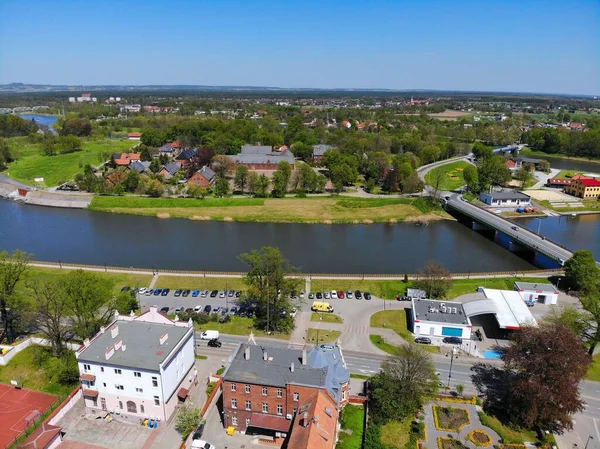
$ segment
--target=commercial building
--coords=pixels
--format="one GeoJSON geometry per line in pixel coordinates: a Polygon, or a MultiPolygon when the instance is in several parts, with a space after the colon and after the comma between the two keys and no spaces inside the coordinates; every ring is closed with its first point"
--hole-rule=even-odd
{"type": "Polygon", "coordinates": [[[163,421],[170,419],[178,403],[186,399],[190,386],[196,381],[194,337],[194,328],[192,322],[175,322],[158,312],[156,307],[151,307],[149,311],[139,316],[120,316],[106,328],[101,328],[100,332],[91,340],[86,340],[83,345],[76,353],[85,404],[87,411],[111,412],[123,419],[135,422],[143,418],[157,419],[163,421]]]}
{"type": "Polygon", "coordinates": [[[553,305],[557,304],[559,291],[551,284],[542,284],[523,282],[514,282],[514,289],[519,292],[523,300],[532,303],[538,302],[537,303],[553,305]]]}
{"type": "Polygon", "coordinates": [[[493,206],[528,206],[531,204],[531,200],[529,196],[519,192],[507,191],[499,192],[481,193],[479,199],[486,204],[493,206]]]}
{"type": "Polygon", "coordinates": [[[411,315],[413,332],[415,336],[440,337],[459,337],[463,339],[471,339],[472,325],[461,303],[456,302],[421,299],[417,298],[412,300],[411,315]]]}
{"type": "Polygon", "coordinates": [[[523,325],[534,326],[538,324],[518,291],[491,289],[480,287],[478,292],[482,293],[482,298],[463,303],[464,311],[469,318],[482,315],[493,315],[495,318],[500,329],[505,330],[519,330],[523,325]]]}
{"type": "Polygon", "coordinates": [[[580,178],[572,181],[570,185],[564,187],[565,193],[585,199],[596,199],[600,198],[600,180],[589,178],[580,178]]]}
{"type": "MultiPolygon", "coordinates": [[[[305,411],[312,420],[315,415],[323,413],[332,418],[337,416],[338,411],[349,401],[349,376],[340,346],[334,345],[321,345],[297,349],[241,344],[233,355],[231,363],[223,375],[223,402],[225,427],[231,426],[242,432],[268,436],[272,438],[284,438],[289,434],[293,423],[306,418],[305,411]]],[[[335,435],[330,435],[331,440],[335,443],[335,435]]],[[[307,420],[300,425],[309,424],[307,420]]]]}
{"type": "Polygon", "coordinates": [[[283,161],[287,161],[291,165],[292,171],[295,167],[295,158],[292,152],[287,147],[283,147],[277,150],[274,149],[270,146],[243,145],[239,154],[231,156],[231,157],[237,164],[246,165],[249,170],[277,170],[279,163],[283,161]]]}

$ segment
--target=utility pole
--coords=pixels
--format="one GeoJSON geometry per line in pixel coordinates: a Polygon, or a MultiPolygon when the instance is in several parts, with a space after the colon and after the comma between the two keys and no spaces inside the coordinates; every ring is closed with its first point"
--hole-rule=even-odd
{"type": "Polygon", "coordinates": [[[454,346],[451,351],[451,357],[449,373],[448,378],[448,382],[447,387],[450,388],[451,377],[453,365],[453,360],[456,352],[456,348],[454,346]]]}

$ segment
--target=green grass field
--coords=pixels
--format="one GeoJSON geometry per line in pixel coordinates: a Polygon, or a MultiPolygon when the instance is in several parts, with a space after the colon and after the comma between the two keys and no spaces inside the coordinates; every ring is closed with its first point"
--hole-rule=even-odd
{"type": "Polygon", "coordinates": [[[385,444],[385,447],[402,449],[406,446],[410,439],[410,430],[412,417],[409,417],[402,422],[394,420],[391,421],[381,427],[381,442],[385,444]]]}
{"type": "MultiPolygon", "coordinates": [[[[184,289],[197,290],[245,290],[247,287],[241,278],[228,278],[206,277],[180,276],[172,276],[160,275],[155,284],[156,288],[184,289]]],[[[187,299],[192,299],[194,298],[188,297],[187,299]]]]}
{"type": "Polygon", "coordinates": [[[319,322],[320,321],[330,323],[343,323],[343,319],[338,315],[327,313],[319,313],[313,312],[311,315],[311,321],[319,322]]]}
{"type": "Polygon", "coordinates": [[[442,190],[453,191],[466,184],[463,175],[463,169],[471,164],[463,161],[458,161],[452,163],[437,167],[429,171],[425,176],[426,182],[430,185],[435,185],[436,179],[438,175],[441,176],[441,181],[438,189],[442,190]]]}
{"type": "Polygon", "coordinates": [[[589,380],[600,382],[600,355],[595,355],[597,356],[594,356],[592,365],[591,365],[586,377],[589,380]]]}
{"type": "MultiPolygon", "coordinates": [[[[266,332],[254,328],[254,323],[252,318],[245,317],[233,316],[230,322],[227,323],[211,322],[201,325],[196,324],[196,328],[197,328],[203,331],[210,330],[216,330],[221,333],[235,335],[248,335],[252,332],[257,336],[266,336],[266,332]]],[[[289,339],[290,334],[272,333],[270,336],[275,338],[284,339],[289,339]]]]}
{"type": "Polygon", "coordinates": [[[568,212],[566,213],[575,212],[586,212],[584,211],[593,212],[600,212],[600,200],[591,199],[593,200],[583,200],[579,201],[585,206],[581,207],[565,207],[567,208],[554,207],[550,201],[545,200],[539,201],[539,204],[549,209],[559,212],[568,212]]]}
{"type": "Polygon", "coordinates": [[[95,196],[90,206],[91,209],[124,208],[145,209],[150,208],[154,209],[171,208],[210,208],[248,206],[260,206],[264,204],[265,199],[255,198],[207,198],[203,199],[187,198],[154,198],[134,196],[95,196]]]}
{"type": "Polygon", "coordinates": [[[338,339],[342,332],[334,330],[322,329],[309,328],[308,330],[306,339],[307,343],[321,344],[334,342],[338,339]]]}
{"type": "Polygon", "coordinates": [[[341,425],[342,429],[352,430],[350,433],[344,432],[340,432],[339,439],[335,449],[361,449],[362,445],[362,440],[364,429],[365,410],[362,406],[354,405],[346,405],[342,412],[341,421],[341,425]]]}
{"type": "Polygon", "coordinates": [[[396,346],[386,343],[384,339],[379,335],[371,334],[369,337],[371,341],[376,347],[385,352],[389,354],[395,354],[396,352],[396,346]]]}
{"type": "Polygon", "coordinates": [[[74,153],[51,156],[43,156],[40,151],[40,145],[30,143],[23,137],[6,139],[12,152],[17,158],[14,162],[10,163],[8,169],[3,173],[12,178],[28,184],[35,184],[34,178],[43,177],[45,186],[56,186],[59,182],[71,180],[75,174],[82,171],[85,164],[98,165],[102,162],[99,158],[100,154],[125,151],[133,147],[137,143],[133,141],[102,139],[96,140],[84,139],[82,150],[74,153]]]}
{"type": "Polygon", "coordinates": [[[571,170],[561,170],[555,177],[555,178],[560,179],[569,179],[578,174],[583,174],[585,173],[581,171],[571,170]]]}
{"type": "MultiPolygon", "coordinates": [[[[400,310],[390,310],[377,312],[371,316],[370,323],[371,328],[384,328],[391,329],[408,342],[414,343],[414,335],[408,330],[407,323],[407,313],[405,309],[400,310]]],[[[370,336],[379,338],[376,343],[372,337],[371,341],[383,350],[392,353],[396,350],[394,349],[390,351],[388,347],[395,348],[395,347],[384,342],[379,335],[375,336],[370,336]]],[[[426,345],[418,345],[426,351],[434,353],[439,353],[440,351],[438,346],[426,345]]]]}
{"type": "Polygon", "coordinates": [[[526,441],[535,442],[537,441],[537,436],[535,432],[526,430],[514,429],[504,425],[495,417],[486,414],[482,412],[478,412],[482,425],[489,427],[497,433],[502,439],[504,444],[521,444],[526,441]]]}

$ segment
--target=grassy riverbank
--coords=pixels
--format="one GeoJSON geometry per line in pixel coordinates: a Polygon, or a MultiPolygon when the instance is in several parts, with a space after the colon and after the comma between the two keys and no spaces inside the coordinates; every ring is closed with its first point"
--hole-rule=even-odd
{"type": "Polygon", "coordinates": [[[92,210],[140,215],[157,216],[161,218],[186,218],[194,220],[211,220],[249,222],[314,223],[353,223],[394,222],[414,219],[425,216],[429,219],[437,219],[449,217],[443,210],[433,205],[426,198],[360,198],[340,196],[332,197],[311,197],[302,199],[293,197],[278,199],[234,198],[208,198],[204,199],[174,198],[152,198],[123,196],[124,197],[95,197],[90,206],[92,210]]]}
{"type": "Polygon", "coordinates": [[[464,170],[469,164],[463,161],[458,161],[452,163],[440,166],[433,169],[426,173],[425,178],[426,182],[430,185],[435,185],[438,176],[441,176],[441,179],[439,189],[442,190],[452,191],[466,184],[463,175],[464,170]]]}
{"type": "Polygon", "coordinates": [[[551,202],[546,200],[537,202],[542,206],[557,212],[564,213],[585,212],[589,212],[600,213],[600,200],[583,200],[579,201],[583,204],[583,207],[566,207],[562,208],[553,206],[551,202]]]}
{"type": "Polygon", "coordinates": [[[527,147],[526,147],[521,150],[520,154],[523,156],[540,156],[544,157],[544,156],[552,158],[563,159],[586,162],[596,163],[600,165],[600,159],[588,158],[569,156],[559,153],[549,154],[541,151],[537,151],[527,147]]]}

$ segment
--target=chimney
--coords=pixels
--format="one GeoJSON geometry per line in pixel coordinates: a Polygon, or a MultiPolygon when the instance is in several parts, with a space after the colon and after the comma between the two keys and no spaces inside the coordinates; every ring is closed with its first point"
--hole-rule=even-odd
{"type": "Polygon", "coordinates": [[[114,345],[115,351],[118,351],[122,346],[122,340],[120,340],[114,345]]]}
{"type": "Polygon", "coordinates": [[[124,353],[126,350],[126,346],[124,343],[121,348],[124,353]]]}
{"type": "Polygon", "coordinates": [[[265,349],[263,352],[263,360],[266,361],[267,361],[268,357],[267,351],[265,349]]]}
{"type": "Polygon", "coordinates": [[[249,360],[250,358],[250,348],[251,347],[247,346],[246,345],[245,350],[244,356],[245,360],[249,360]]]}
{"type": "Polygon", "coordinates": [[[111,330],[111,338],[113,338],[113,339],[117,337],[119,333],[118,325],[115,325],[111,330]]]}
{"type": "Polygon", "coordinates": [[[307,365],[307,351],[306,346],[304,346],[302,352],[302,365],[305,366],[307,365]]]}
{"type": "Polygon", "coordinates": [[[168,338],[168,332],[166,332],[161,335],[159,340],[159,344],[162,345],[165,343],[168,338]]]}
{"type": "Polygon", "coordinates": [[[108,348],[107,349],[105,352],[105,359],[108,360],[111,358],[115,351],[114,346],[112,346],[108,348]]]}
{"type": "Polygon", "coordinates": [[[90,342],[89,338],[87,338],[83,341],[84,347],[88,348],[87,347],[89,346],[90,342]]]}
{"type": "Polygon", "coordinates": [[[291,362],[290,370],[293,374],[294,370],[294,362],[291,362]]]}

